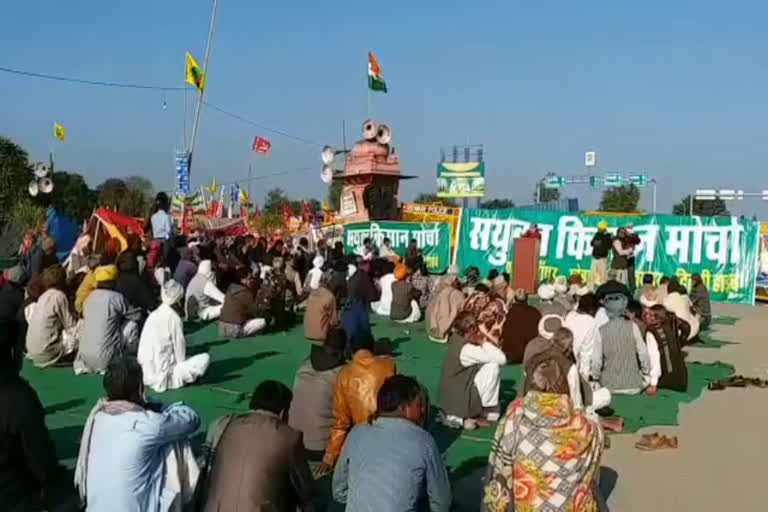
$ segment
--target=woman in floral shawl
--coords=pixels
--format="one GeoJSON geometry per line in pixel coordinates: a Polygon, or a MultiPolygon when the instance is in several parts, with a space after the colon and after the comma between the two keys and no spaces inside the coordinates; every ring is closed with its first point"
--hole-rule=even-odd
{"type": "Polygon", "coordinates": [[[475,292],[468,297],[461,308],[461,312],[470,312],[477,318],[479,330],[485,340],[499,346],[502,344],[501,335],[507,312],[506,305],[506,298],[499,295],[482,284],[475,287],[475,292]]]}
{"type": "Polygon", "coordinates": [[[597,483],[603,445],[603,433],[600,427],[581,412],[574,410],[568,394],[567,374],[563,370],[562,354],[547,351],[531,359],[526,395],[512,403],[498,425],[487,469],[482,507],[483,512],[533,511],[596,512],[602,499],[597,495],[597,483]]]}

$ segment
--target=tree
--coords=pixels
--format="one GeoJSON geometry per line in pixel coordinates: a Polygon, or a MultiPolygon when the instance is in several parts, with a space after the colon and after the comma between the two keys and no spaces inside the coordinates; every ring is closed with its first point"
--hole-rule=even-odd
{"type": "Polygon", "coordinates": [[[560,198],[560,190],[556,188],[548,188],[544,186],[544,180],[548,177],[552,177],[556,175],[550,172],[546,174],[544,179],[539,180],[536,185],[538,192],[534,191],[534,196],[533,198],[534,202],[543,203],[558,201],[560,198]]]}
{"type": "Polygon", "coordinates": [[[635,185],[631,184],[612,188],[605,189],[602,198],[600,205],[600,210],[606,212],[612,212],[629,213],[637,211],[637,207],[640,196],[640,191],[635,185]]]}
{"type": "Polygon", "coordinates": [[[70,218],[76,222],[80,222],[89,216],[96,202],[96,198],[94,192],[89,189],[84,179],[80,174],[63,171],[58,171],[53,174],[54,191],[51,195],[51,203],[56,209],[60,213],[70,218]]]}
{"type": "Polygon", "coordinates": [[[125,183],[122,179],[113,178],[109,178],[98,186],[97,189],[98,194],[97,199],[99,205],[112,209],[119,210],[120,202],[127,192],[127,187],[125,183]]]}
{"type": "MultiPolygon", "coordinates": [[[[712,200],[696,200],[694,197],[693,206],[693,214],[701,216],[729,216],[730,214],[727,208],[725,201],[719,198],[712,200]]],[[[687,216],[691,215],[690,210],[690,202],[691,196],[689,195],[681,199],[681,201],[673,206],[673,215],[687,216]]]]}
{"type": "Polygon", "coordinates": [[[0,223],[8,220],[13,207],[21,197],[26,196],[27,185],[31,179],[31,172],[26,151],[6,137],[0,137],[0,223]]]}
{"type": "Polygon", "coordinates": [[[290,201],[287,197],[282,189],[278,188],[275,188],[268,191],[265,199],[264,208],[264,213],[278,213],[282,215],[285,205],[290,203],[290,201]]]}
{"type": "Polygon", "coordinates": [[[143,217],[148,214],[154,198],[154,188],[151,182],[147,179],[141,176],[133,176],[126,177],[125,182],[128,193],[121,204],[122,213],[126,215],[137,217],[143,217]]]}
{"type": "Polygon", "coordinates": [[[275,232],[284,228],[284,219],[282,213],[271,213],[264,212],[261,216],[250,218],[250,223],[253,230],[261,236],[270,237],[275,232]]]}
{"type": "Polygon", "coordinates": [[[124,180],[115,178],[108,179],[97,187],[98,195],[98,203],[103,206],[110,208],[116,208],[118,212],[124,215],[136,217],[144,217],[147,213],[152,202],[153,188],[151,182],[145,178],[138,176],[130,176],[124,180]]]}
{"type": "Polygon", "coordinates": [[[425,204],[442,204],[448,206],[455,206],[456,204],[453,199],[445,198],[439,198],[436,194],[432,193],[420,193],[414,198],[414,203],[425,204]]]}
{"type": "Polygon", "coordinates": [[[480,208],[491,209],[496,209],[494,210],[503,209],[510,209],[515,207],[514,202],[508,199],[492,199],[480,203],[480,208]]]}

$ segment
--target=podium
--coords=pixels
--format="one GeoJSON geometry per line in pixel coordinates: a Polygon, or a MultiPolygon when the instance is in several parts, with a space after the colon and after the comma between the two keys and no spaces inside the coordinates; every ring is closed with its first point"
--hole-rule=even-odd
{"type": "Polygon", "coordinates": [[[515,289],[520,288],[524,289],[528,294],[535,294],[538,286],[539,266],[540,240],[535,238],[518,238],[514,240],[513,251],[514,256],[513,261],[513,275],[512,282],[515,289]]]}

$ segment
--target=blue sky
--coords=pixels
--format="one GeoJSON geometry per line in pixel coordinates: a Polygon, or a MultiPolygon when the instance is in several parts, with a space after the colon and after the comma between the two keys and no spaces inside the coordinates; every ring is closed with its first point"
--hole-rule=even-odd
{"type": "MultiPolygon", "coordinates": [[[[440,147],[456,143],[484,143],[490,195],[529,203],[537,179],[547,172],[583,173],[583,152],[596,149],[600,171],[639,170],[659,179],[659,211],[669,211],[673,202],[696,188],[766,189],[768,60],[767,3],[756,1],[692,1],[406,2],[392,0],[377,7],[373,2],[256,2],[221,0],[205,99],[257,122],[323,144],[341,144],[341,121],[346,120],[348,142],[356,139],[367,112],[366,51],[375,50],[391,93],[372,97],[373,117],[390,124],[404,171],[421,177],[403,184],[402,199],[435,189],[435,167],[440,147]]],[[[185,52],[188,48],[202,63],[212,2],[200,0],[149,2],[45,1],[3,2],[0,66],[90,79],[181,86],[185,52]]],[[[163,189],[173,183],[173,152],[183,142],[183,94],[79,86],[0,74],[0,133],[19,142],[37,159],[54,149],[59,168],[80,171],[93,187],[108,177],[141,173],[163,189]],[[67,126],[69,141],[55,145],[51,135],[54,119],[67,126]]],[[[256,175],[294,171],[253,182],[253,197],[260,201],[267,189],[278,186],[295,196],[321,196],[319,147],[268,133],[208,109],[204,110],[193,170],[193,185],[246,178],[250,162],[256,175]],[[254,135],[266,136],[274,145],[270,157],[257,159],[249,149],[254,135]]],[[[598,195],[582,187],[566,191],[581,198],[583,207],[596,207],[598,195]]],[[[734,210],[768,215],[763,203],[745,201],[734,210]]],[[[641,203],[650,208],[650,188],[641,203]]]]}

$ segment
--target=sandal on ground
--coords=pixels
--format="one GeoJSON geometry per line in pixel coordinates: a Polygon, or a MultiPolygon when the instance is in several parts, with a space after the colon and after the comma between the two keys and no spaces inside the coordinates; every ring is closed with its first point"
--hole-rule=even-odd
{"type": "Polygon", "coordinates": [[[655,451],[665,449],[676,449],[678,446],[678,440],[677,436],[668,437],[661,434],[660,436],[643,438],[635,444],[636,448],[642,451],[655,451]]]}
{"type": "Polygon", "coordinates": [[[624,423],[623,419],[619,417],[605,417],[600,419],[600,422],[604,429],[617,433],[621,433],[623,431],[624,423]]]}

